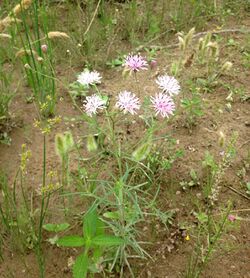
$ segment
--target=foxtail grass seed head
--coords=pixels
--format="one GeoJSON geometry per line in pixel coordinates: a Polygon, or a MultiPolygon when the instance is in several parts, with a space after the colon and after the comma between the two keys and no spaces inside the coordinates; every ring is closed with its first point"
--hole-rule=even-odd
{"type": "Polygon", "coordinates": [[[219,138],[218,143],[219,141],[219,146],[222,147],[225,145],[225,135],[221,130],[219,133],[219,138]]]}
{"type": "Polygon", "coordinates": [[[161,93],[156,94],[155,97],[150,97],[151,102],[156,114],[156,117],[159,113],[163,118],[167,117],[167,118],[174,113],[175,109],[175,105],[171,97],[166,94],[161,92],[161,93]]]}
{"type": "Polygon", "coordinates": [[[21,13],[22,10],[26,10],[31,6],[32,2],[32,0],[22,0],[20,4],[18,4],[14,7],[12,11],[15,16],[16,16],[21,13]]]}
{"type": "Polygon", "coordinates": [[[187,49],[191,42],[193,37],[194,31],[195,33],[195,28],[192,28],[186,35],[182,32],[180,32],[176,35],[178,35],[179,47],[179,48],[181,51],[185,51],[187,49]]]}
{"type": "Polygon", "coordinates": [[[37,56],[37,60],[40,64],[41,63],[45,60],[43,58],[39,56],[38,58],[37,56]]]}
{"type": "Polygon", "coordinates": [[[147,63],[146,59],[139,54],[136,55],[130,54],[125,58],[124,66],[126,71],[132,72],[136,72],[142,70],[147,70],[148,63],[147,63]]]}
{"type": "Polygon", "coordinates": [[[225,108],[228,112],[231,112],[232,108],[232,107],[231,103],[226,103],[225,108]]]}
{"type": "Polygon", "coordinates": [[[71,132],[65,132],[64,137],[64,142],[66,151],[68,152],[73,149],[74,145],[74,140],[71,132]]]}
{"type": "Polygon", "coordinates": [[[219,54],[219,46],[217,42],[211,42],[211,41],[207,44],[207,48],[210,50],[210,54],[211,58],[215,59],[216,60],[218,58],[219,54]]]}
{"type": "Polygon", "coordinates": [[[178,45],[179,43],[179,48],[181,51],[185,50],[186,47],[185,42],[185,41],[181,35],[178,36],[178,42],[179,40],[178,45]]]}
{"type": "Polygon", "coordinates": [[[90,152],[95,152],[98,148],[98,147],[95,137],[91,134],[92,135],[88,135],[87,140],[87,150],[90,152]]]}
{"type": "Polygon", "coordinates": [[[70,37],[64,32],[54,31],[52,31],[48,33],[48,37],[49,39],[60,38],[65,38],[69,39],[70,37]]]}
{"type": "Polygon", "coordinates": [[[211,41],[212,37],[212,33],[211,32],[207,33],[207,34],[204,39],[204,44],[206,45],[211,41]]]}
{"type": "Polygon", "coordinates": [[[204,51],[204,39],[202,38],[200,38],[198,42],[198,52],[204,51]]]}
{"type": "Polygon", "coordinates": [[[165,93],[166,93],[171,96],[176,95],[180,92],[180,86],[178,80],[177,80],[173,77],[166,75],[162,75],[164,76],[160,76],[156,79],[156,83],[157,83],[159,88],[165,93]]]}
{"type": "Polygon", "coordinates": [[[25,69],[30,70],[32,69],[30,65],[29,65],[27,62],[24,66],[25,69]]]}
{"type": "Polygon", "coordinates": [[[233,92],[231,92],[226,98],[227,101],[232,102],[233,102],[233,92]]]}
{"type": "Polygon", "coordinates": [[[189,30],[188,34],[186,35],[185,40],[186,47],[190,44],[193,38],[194,32],[195,32],[195,28],[193,26],[193,28],[189,30]]]}
{"type": "Polygon", "coordinates": [[[123,113],[129,113],[133,115],[138,113],[135,111],[140,109],[140,102],[139,98],[136,97],[136,95],[128,91],[123,91],[121,92],[120,92],[117,98],[116,107],[125,112],[123,113]]]}
{"type": "Polygon", "coordinates": [[[142,160],[146,159],[150,152],[151,148],[151,141],[150,141],[146,143],[145,143],[140,146],[133,152],[132,157],[138,162],[142,161],[142,160]]]}
{"type": "Polygon", "coordinates": [[[35,50],[31,49],[33,50],[30,50],[26,49],[28,50],[22,49],[21,49],[15,54],[16,58],[22,57],[26,55],[32,56],[31,55],[33,54],[34,56],[38,56],[35,50]]]}
{"type": "Polygon", "coordinates": [[[63,135],[61,134],[57,134],[55,138],[55,149],[57,154],[61,159],[63,158],[65,153],[66,153],[64,141],[63,135]]]}
{"type": "Polygon", "coordinates": [[[86,101],[84,101],[84,106],[83,104],[86,114],[91,117],[95,114],[96,114],[98,110],[103,110],[105,107],[106,102],[99,96],[95,94],[94,95],[86,97],[86,101]]]}
{"type": "Polygon", "coordinates": [[[90,71],[87,69],[86,69],[78,76],[77,81],[78,82],[82,85],[88,87],[91,85],[100,84],[102,78],[99,72],[95,71],[90,71]]]}
{"type": "Polygon", "coordinates": [[[226,73],[231,70],[231,69],[233,65],[233,63],[228,61],[224,63],[221,68],[221,73],[226,73]]]}
{"type": "Polygon", "coordinates": [[[0,20],[0,32],[2,32],[9,26],[13,23],[17,22],[21,22],[21,20],[13,18],[13,17],[8,16],[4,18],[5,19],[0,20]]]}
{"type": "Polygon", "coordinates": [[[0,33],[0,38],[7,39],[11,39],[12,38],[11,35],[3,33],[0,33]]]}
{"type": "Polygon", "coordinates": [[[65,155],[71,151],[74,145],[74,142],[72,134],[69,132],[64,133],[66,134],[57,134],[55,138],[55,149],[58,156],[62,159],[66,156],[65,155]]]}

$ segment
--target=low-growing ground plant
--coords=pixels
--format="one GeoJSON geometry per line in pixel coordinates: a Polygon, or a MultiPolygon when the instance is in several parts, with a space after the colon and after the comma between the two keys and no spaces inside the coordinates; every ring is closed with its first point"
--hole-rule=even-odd
{"type": "Polygon", "coordinates": [[[113,247],[123,245],[125,241],[121,238],[111,235],[105,233],[105,228],[104,224],[98,216],[95,207],[91,207],[89,211],[86,214],[83,219],[83,236],[79,236],[75,235],[60,237],[56,242],[57,245],[65,247],[84,247],[84,252],[77,257],[74,264],[73,269],[73,278],[82,278],[86,277],[89,272],[95,273],[101,272],[101,269],[98,269],[98,267],[102,262],[105,249],[113,247]]]}

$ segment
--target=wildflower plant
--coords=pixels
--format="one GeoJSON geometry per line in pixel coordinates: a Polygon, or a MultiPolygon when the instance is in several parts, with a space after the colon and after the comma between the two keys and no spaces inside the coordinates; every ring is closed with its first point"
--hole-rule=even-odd
{"type": "MultiPolygon", "coordinates": [[[[82,102],[83,117],[89,126],[89,132],[86,142],[86,147],[89,153],[94,152],[99,154],[92,157],[107,156],[113,156],[117,165],[115,172],[110,174],[110,180],[103,181],[104,186],[100,184],[93,187],[89,183],[88,179],[84,179],[87,191],[84,195],[90,194],[95,198],[99,205],[109,203],[111,211],[104,210],[100,217],[109,227],[113,232],[114,235],[124,240],[124,244],[116,248],[111,266],[110,271],[118,264],[121,268],[121,274],[125,266],[129,267],[132,277],[133,275],[129,261],[130,254],[134,252],[141,257],[148,256],[147,252],[140,246],[135,237],[138,233],[136,225],[144,216],[145,210],[155,207],[154,200],[152,203],[145,200],[146,196],[139,196],[140,188],[152,183],[150,175],[150,170],[147,162],[151,152],[156,131],[159,131],[174,114],[176,107],[174,98],[180,91],[180,86],[178,81],[173,77],[164,75],[157,79],[156,83],[159,87],[155,86],[155,90],[160,92],[144,99],[139,97],[138,92],[132,92],[125,89],[118,92],[114,100],[110,99],[100,91],[97,86],[100,83],[101,75],[95,71],[84,71],[83,74],[78,76],[78,83],[86,87],[88,91],[88,95],[82,102]],[[143,136],[138,142],[127,144],[123,143],[119,136],[127,118],[139,119],[146,109],[151,118],[150,124],[147,128],[143,136]],[[141,184],[137,184],[138,181],[137,176],[144,176],[146,181],[141,184]],[[104,196],[100,200],[99,193],[100,186],[102,188],[104,196]],[[92,188],[90,193],[87,189],[92,188]],[[111,199],[107,196],[113,196],[111,199]]],[[[147,69],[147,64],[146,59],[139,55],[129,55],[124,62],[125,70],[135,75],[138,71],[147,69]]],[[[158,192],[151,199],[156,200],[158,192]]],[[[165,165],[161,165],[161,169],[166,169],[165,165]]],[[[140,85],[136,77],[135,82],[140,85]]],[[[156,210],[151,211],[153,215],[156,210]]]]}

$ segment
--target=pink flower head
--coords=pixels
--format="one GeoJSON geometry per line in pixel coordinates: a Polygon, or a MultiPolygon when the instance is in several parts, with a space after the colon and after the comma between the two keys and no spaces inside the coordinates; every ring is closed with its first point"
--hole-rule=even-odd
{"type": "Polygon", "coordinates": [[[138,54],[136,55],[129,54],[125,59],[125,61],[124,65],[127,70],[136,72],[140,70],[147,70],[148,63],[147,62],[142,56],[138,54]]]}
{"type": "Polygon", "coordinates": [[[122,110],[126,113],[128,112],[132,114],[133,115],[137,113],[136,110],[140,109],[140,100],[132,93],[128,91],[123,91],[121,92],[120,92],[117,98],[117,100],[116,107],[117,107],[122,110]]]}
{"type": "Polygon", "coordinates": [[[164,76],[159,76],[156,81],[156,84],[157,82],[159,88],[165,93],[168,93],[171,97],[172,95],[176,95],[178,94],[180,90],[180,86],[178,81],[173,77],[166,75],[162,75],[164,76]]]}
{"type": "Polygon", "coordinates": [[[98,109],[101,110],[105,108],[105,101],[98,96],[99,95],[94,94],[94,95],[86,97],[86,100],[83,105],[88,116],[92,117],[94,113],[95,114],[96,114],[98,109]]]}
{"type": "Polygon", "coordinates": [[[161,92],[161,93],[156,94],[155,97],[152,97],[151,95],[151,102],[155,110],[157,116],[159,113],[163,118],[168,117],[170,116],[168,115],[173,115],[173,113],[175,109],[175,105],[171,97],[166,94],[161,92]]]}
{"type": "Polygon", "coordinates": [[[234,222],[236,219],[236,217],[235,216],[230,214],[229,216],[228,214],[228,219],[230,222],[234,222]]]}

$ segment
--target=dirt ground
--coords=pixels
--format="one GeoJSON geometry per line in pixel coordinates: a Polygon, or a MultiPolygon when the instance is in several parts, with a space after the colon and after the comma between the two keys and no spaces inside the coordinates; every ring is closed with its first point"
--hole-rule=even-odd
{"type": "MultiPolygon", "coordinates": [[[[203,93],[204,114],[191,132],[186,128],[181,109],[177,116],[171,121],[167,130],[175,138],[179,140],[179,148],[185,151],[184,157],[176,160],[173,167],[166,175],[167,179],[162,183],[159,203],[162,210],[175,210],[176,212],[172,227],[168,231],[160,225],[153,227],[146,233],[148,242],[153,238],[153,244],[147,249],[154,260],[131,262],[132,267],[135,271],[137,277],[172,278],[183,277],[196,239],[191,236],[189,241],[184,239],[179,230],[178,225],[183,222],[194,223],[194,217],[191,212],[193,207],[192,198],[198,198],[199,188],[182,191],[179,182],[189,178],[189,172],[192,167],[202,175],[202,162],[206,150],[210,151],[218,157],[220,152],[218,144],[218,132],[222,130],[228,139],[235,130],[239,133],[236,158],[224,176],[219,200],[219,204],[226,204],[227,200],[232,200],[234,213],[243,219],[235,221],[235,228],[231,230],[222,238],[223,242],[230,244],[230,248],[216,252],[202,275],[205,278],[224,278],[229,277],[250,278],[250,212],[241,210],[248,209],[250,201],[228,188],[230,186],[241,192],[245,192],[236,173],[244,166],[250,147],[250,111],[249,100],[242,102],[237,95],[234,99],[231,112],[225,109],[226,98],[229,93],[222,87],[218,87],[211,93],[203,93]],[[169,243],[174,246],[169,250],[169,243]]],[[[23,86],[12,103],[11,108],[16,124],[10,134],[12,141],[11,146],[0,144],[0,168],[6,172],[11,185],[20,161],[21,144],[25,144],[32,151],[32,156],[28,165],[27,191],[34,192],[35,202],[39,197],[35,194],[41,183],[42,165],[43,139],[38,129],[33,126],[36,113],[34,104],[26,104],[24,96],[30,89],[23,86]]],[[[38,270],[35,256],[32,250],[24,255],[9,249],[6,242],[4,252],[4,261],[0,266],[0,277],[33,278],[38,277],[38,270]]],[[[46,260],[46,278],[58,277],[57,278],[73,276],[67,266],[68,258],[77,254],[77,250],[69,250],[52,246],[44,240],[44,252],[46,260]]],[[[76,141],[84,136],[87,124],[64,120],[49,134],[47,152],[48,170],[54,170],[59,168],[60,162],[54,150],[54,138],[56,133],[71,130],[76,141]]],[[[102,70],[103,80],[100,89],[111,95],[111,100],[121,90],[125,89],[137,91],[132,83],[121,77],[122,68],[102,70]]],[[[159,51],[157,58],[158,64],[155,70],[140,73],[138,78],[143,84],[140,94],[147,94],[156,90],[154,79],[158,73],[168,73],[169,58],[176,50],[171,50],[167,54],[163,51],[159,51]]],[[[242,66],[238,49],[228,50],[228,55],[234,64],[234,73],[230,76],[223,77],[224,81],[232,82],[236,86],[243,86],[249,94],[250,85],[249,72],[242,66]]],[[[66,89],[59,88],[60,100],[57,107],[57,114],[70,119],[78,116],[79,112],[74,107],[66,89]]],[[[142,132],[140,119],[136,119],[135,123],[131,123],[130,130],[136,138],[142,132]]],[[[243,39],[243,35],[237,34],[229,34],[228,37],[233,37],[239,44],[243,39]]],[[[71,166],[72,173],[77,169],[77,164],[72,157],[71,166]]],[[[64,72],[61,68],[57,75],[63,79],[64,72]]],[[[244,180],[250,180],[249,168],[244,180]]],[[[188,95],[184,84],[182,91],[188,95]]],[[[44,238],[48,238],[48,234],[44,233],[44,238]]],[[[72,76],[72,81],[76,77],[72,76]]]]}

